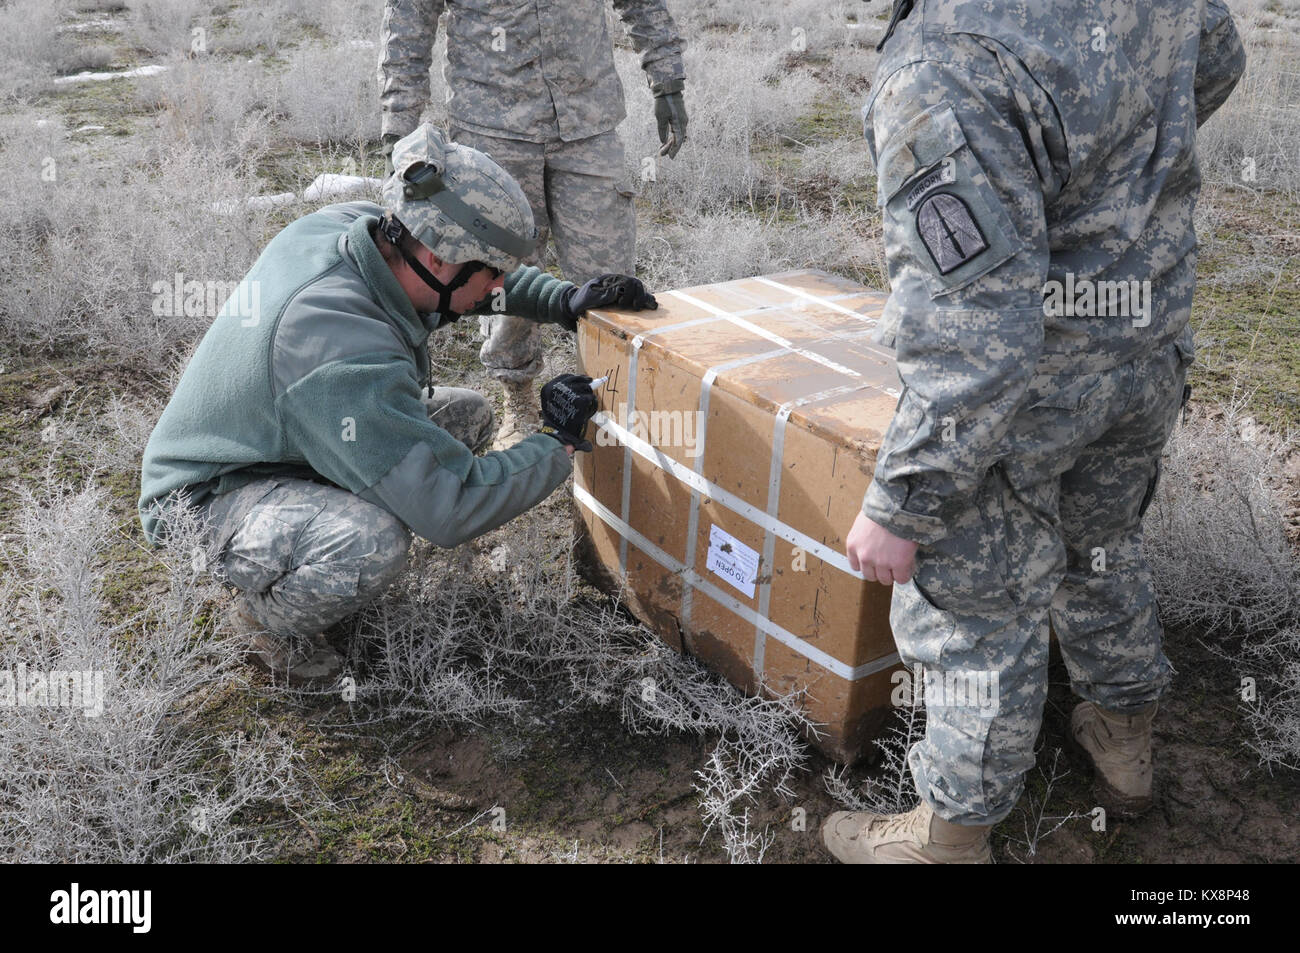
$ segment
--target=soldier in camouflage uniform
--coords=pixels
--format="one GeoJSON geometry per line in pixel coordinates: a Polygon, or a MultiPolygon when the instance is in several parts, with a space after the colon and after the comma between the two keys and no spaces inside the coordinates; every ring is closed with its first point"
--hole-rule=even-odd
{"type": "Polygon", "coordinates": [[[1244,54],[1228,11],[1219,0],[1100,0],[1064,6],[1041,0],[1012,5],[923,0],[896,3],[863,122],[876,166],[891,287],[880,338],[895,348],[904,391],[878,454],[875,478],[846,542],[850,563],[870,580],[894,585],[891,622],[904,663],[925,672],[927,732],[908,757],[922,803],[908,815],[834,814],[822,828],[826,844],[839,859],[854,862],[988,862],[990,827],[1011,812],[1031,767],[1046,694],[1050,620],[1081,703],[1072,715],[1071,737],[1096,772],[1098,801],[1113,812],[1135,814],[1151,804],[1151,719],[1170,677],[1150,574],[1142,555],[1141,521],[1158,478],[1160,455],[1185,396],[1185,378],[1193,353],[1189,320],[1195,273],[1196,127],[1224,102],[1244,68],[1244,54]],[[991,707],[948,688],[980,681],[997,687],[991,707]]]}
{"type": "MultiPolygon", "coordinates": [[[[169,508],[183,502],[206,511],[224,580],[238,590],[233,615],[260,664],[295,684],[331,684],[343,663],[321,633],[384,591],[405,566],[412,533],[449,548],[498,527],[547,497],[569,476],[573,449],[590,449],[581,433],[596,404],[588,385],[572,400],[547,403],[547,427],[504,452],[475,456],[492,435],[493,415],[488,399],[470,390],[432,387],[428,338],[435,329],[500,301],[530,319],[574,330],[582,311],[611,304],[636,310],[656,304],[635,278],[610,274],[579,287],[519,263],[530,254],[537,237],[529,204],[518,184],[483,153],[449,143],[432,127],[422,126],[394,146],[396,173],[384,183],[385,207],[363,202],[332,205],[296,220],[275,236],[225,305],[197,348],[145,448],[139,511],[151,543],[165,535],[169,508]]],[[[542,388],[544,396],[568,385],[563,377],[542,388]]]]}
{"type": "MultiPolygon", "coordinates": [[[[635,273],[635,216],[632,185],[626,174],[623,146],[614,129],[626,114],[622,88],[615,69],[604,0],[523,0],[510,4],[479,0],[387,0],[383,21],[379,73],[383,136],[387,144],[413,129],[429,99],[429,71],[438,19],[446,10],[448,107],[451,139],[489,154],[523,186],[543,238],[529,264],[540,264],[548,232],[553,233],[560,267],[566,278],[581,284],[604,272],[635,273]]],[[[640,57],[654,98],[663,155],[675,156],[685,139],[687,120],[683,99],[682,41],[662,0],[612,0],[640,57]]],[[[536,403],[532,383],[542,367],[542,346],[537,326],[512,314],[483,316],[481,359],[489,374],[506,385],[505,413],[496,447],[504,446],[535,423],[536,403]]]]}

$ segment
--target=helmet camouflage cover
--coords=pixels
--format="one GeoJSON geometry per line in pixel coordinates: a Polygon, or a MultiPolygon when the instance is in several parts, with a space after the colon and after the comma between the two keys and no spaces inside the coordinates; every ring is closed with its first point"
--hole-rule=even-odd
{"type": "Polygon", "coordinates": [[[447,141],[440,130],[426,122],[394,145],[391,155],[395,173],[382,184],[385,205],[420,243],[446,262],[456,264],[479,260],[509,273],[535,250],[538,234],[529,202],[517,182],[487,155],[469,147],[447,141]]]}

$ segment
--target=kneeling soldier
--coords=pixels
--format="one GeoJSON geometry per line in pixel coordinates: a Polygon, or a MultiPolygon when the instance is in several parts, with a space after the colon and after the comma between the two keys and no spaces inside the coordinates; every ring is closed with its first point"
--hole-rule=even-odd
{"type": "Polygon", "coordinates": [[[424,125],[394,146],[395,174],[384,182],[385,208],[364,201],[329,206],[291,223],[270,242],[203,337],[149,440],[143,459],[140,518],[151,543],[165,536],[169,508],[182,501],[206,511],[225,580],[239,591],[233,612],[237,626],[250,637],[254,659],[293,684],[331,684],[343,664],[321,633],[381,593],[404,569],[412,533],[451,548],[502,525],[544,499],[565,480],[595,402],[581,377],[554,380],[544,429],[504,452],[474,455],[492,439],[493,415],[488,399],[470,390],[433,386],[427,341],[430,331],[493,306],[573,330],[581,313],[592,307],[655,308],[655,301],[635,278],[609,274],[579,287],[519,263],[531,253],[537,235],[529,205],[519,185],[484,153],[446,141],[434,128],[424,125]]]}

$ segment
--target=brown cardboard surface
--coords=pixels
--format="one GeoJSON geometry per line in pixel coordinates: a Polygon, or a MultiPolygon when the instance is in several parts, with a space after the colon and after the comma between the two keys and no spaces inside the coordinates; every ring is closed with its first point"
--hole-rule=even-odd
{"type": "Polygon", "coordinates": [[[624,589],[630,609],[677,649],[687,651],[745,691],[802,692],[810,716],[825,727],[817,744],[840,761],[863,755],[889,709],[890,673],[897,661],[888,621],[890,590],[849,573],[842,548],[874,469],[875,451],[892,416],[899,389],[891,353],[869,339],[886,297],[824,272],[801,271],[656,294],[660,310],[640,313],[592,312],[579,324],[579,357],[585,374],[611,378],[598,392],[604,426],[593,453],[580,455],[574,475],[585,565],[601,586],[624,589]]]}

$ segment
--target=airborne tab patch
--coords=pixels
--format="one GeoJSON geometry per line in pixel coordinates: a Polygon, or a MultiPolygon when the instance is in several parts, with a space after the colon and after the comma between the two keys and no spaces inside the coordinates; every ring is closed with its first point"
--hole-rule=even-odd
{"type": "Polygon", "coordinates": [[[956,181],[955,162],[950,155],[944,159],[939,166],[926,174],[914,185],[908,190],[905,201],[907,210],[911,212],[927,193],[940,185],[951,184],[956,181]]]}
{"type": "Polygon", "coordinates": [[[947,192],[937,192],[924,200],[917,210],[915,219],[917,231],[941,275],[946,275],[987,249],[989,244],[965,201],[958,196],[947,192]]]}

